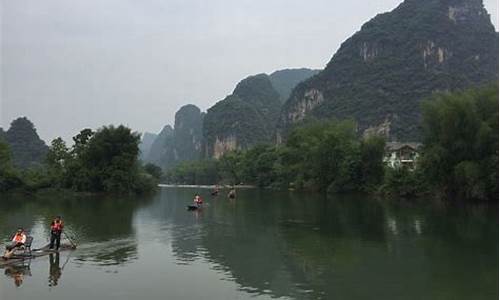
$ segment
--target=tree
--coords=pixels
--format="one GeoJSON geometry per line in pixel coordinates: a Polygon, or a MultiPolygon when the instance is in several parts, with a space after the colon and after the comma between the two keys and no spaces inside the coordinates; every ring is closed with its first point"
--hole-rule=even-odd
{"type": "Polygon", "coordinates": [[[154,164],[150,163],[149,163],[144,166],[144,168],[145,172],[149,174],[154,178],[159,181],[163,174],[162,173],[162,169],[154,164]]]}
{"type": "Polygon", "coordinates": [[[140,139],[140,135],[136,133],[132,133],[130,129],[121,125],[117,127],[111,126],[105,126],[98,130],[85,144],[86,148],[82,154],[83,165],[88,171],[92,184],[92,189],[96,191],[100,191],[124,193],[131,192],[134,186],[134,181],[137,177],[138,173],[138,164],[137,159],[139,152],[138,146],[140,139]]]}
{"type": "Polygon", "coordinates": [[[19,187],[23,185],[23,183],[18,174],[13,168],[10,153],[9,146],[0,139],[0,192],[7,191],[19,187]]]}
{"type": "Polygon", "coordinates": [[[241,183],[242,175],[242,157],[240,151],[234,151],[227,153],[222,156],[219,161],[219,166],[221,173],[224,178],[228,178],[231,184],[237,184],[241,183]]]}
{"type": "Polygon", "coordinates": [[[47,167],[49,176],[53,186],[61,187],[64,186],[65,177],[66,169],[66,165],[71,157],[69,150],[64,141],[60,136],[52,141],[47,154],[46,159],[47,167]]]}
{"type": "Polygon", "coordinates": [[[90,140],[93,137],[94,133],[91,129],[87,128],[82,130],[81,129],[80,133],[73,137],[74,144],[73,147],[72,151],[74,155],[82,155],[85,151],[90,140]]]}
{"type": "Polygon", "coordinates": [[[61,140],[54,140],[50,157],[53,165],[60,165],[64,170],[64,180],[66,186],[80,191],[121,193],[141,193],[153,189],[159,178],[155,177],[158,173],[151,174],[139,167],[138,159],[140,135],[133,132],[127,127],[121,125],[117,127],[111,126],[104,126],[95,132],[86,128],[73,138],[75,143],[69,154],[61,140]],[[65,163],[60,164],[61,160],[65,163]]]}
{"type": "Polygon", "coordinates": [[[478,89],[474,89],[458,93],[449,93],[437,94],[423,104],[423,128],[424,146],[421,166],[429,183],[441,189],[447,195],[452,198],[487,200],[498,199],[498,85],[478,89]]]}
{"type": "Polygon", "coordinates": [[[382,183],[384,176],[384,164],[383,160],[385,149],[385,141],[383,137],[377,136],[370,136],[362,141],[361,146],[361,161],[362,177],[363,183],[368,189],[372,189],[382,183]]]}

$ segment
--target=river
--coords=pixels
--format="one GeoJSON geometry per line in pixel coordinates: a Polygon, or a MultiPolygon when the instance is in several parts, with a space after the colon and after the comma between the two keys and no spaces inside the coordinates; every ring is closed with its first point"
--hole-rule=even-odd
{"type": "Polygon", "coordinates": [[[0,300],[35,299],[40,300],[141,299],[405,299],[498,299],[498,208],[481,205],[461,205],[427,200],[409,201],[383,200],[364,195],[348,195],[329,198],[309,194],[251,189],[239,191],[237,199],[230,200],[223,196],[211,197],[208,190],[163,187],[151,197],[123,197],[46,195],[34,197],[0,195],[0,236],[3,243],[18,226],[26,227],[34,237],[33,249],[45,245],[49,238],[48,224],[55,214],[62,215],[66,223],[66,230],[79,244],[78,250],[34,259],[16,267],[0,267],[0,300]],[[191,212],[185,209],[199,191],[207,203],[202,210],[191,212]]]}

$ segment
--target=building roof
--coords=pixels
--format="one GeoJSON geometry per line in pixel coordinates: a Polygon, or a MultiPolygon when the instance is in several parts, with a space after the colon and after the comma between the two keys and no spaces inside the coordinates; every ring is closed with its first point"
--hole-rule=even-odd
{"type": "Polygon", "coordinates": [[[418,150],[422,145],[421,143],[413,142],[387,142],[386,145],[386,150],[389,151],[396,151],[401,149],[405,147],[408,147],[414,150],[418,150]]]}

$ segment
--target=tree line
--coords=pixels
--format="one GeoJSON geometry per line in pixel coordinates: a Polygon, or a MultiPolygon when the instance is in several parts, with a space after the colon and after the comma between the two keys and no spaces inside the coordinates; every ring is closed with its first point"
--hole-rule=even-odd
{"type": "Polygon", "coordinates": [[[236,184],[252,184],[260,187],[306,189],[334,193],[365,191],[406,197],[427,194],[454,199],[489,200],[498,201],[498,84],[460,92],[436,94],[423,102],[421,130],[423,145],[415,170],[404,167],[390,168],[383,161],[385,153],[385,140],[375,135],[362,140],[358,135],[355,122],[351,120],[313,121],[306,125],[293,129],[284,145],[260,145],[244,151],[238,150],[227,153],[218,160],[204,160],[181,163],[166,173],[164,180],[170,183],[189,184],[213,184],[217,183],[236,184]]]}
{"type": "Polygon", "coordinates": [[[136,193],[144,193],[155,189],[160,176],[156,167],[152,166],[144,166],[138,161],[140,135],[133,132],[127,127],[121,125],[117,127],[111,126],[105,126],[95,131],[88,129],[83,130],[73,137],[73,145],[69,148],[62,138],[57,138],[52,141],[42,166],[25,169],[18,168],[13,165],[9,146],[0,140],[0,191],[18,190],[33,191],[47,188],[68,189],[80,192],[136,193]]]}

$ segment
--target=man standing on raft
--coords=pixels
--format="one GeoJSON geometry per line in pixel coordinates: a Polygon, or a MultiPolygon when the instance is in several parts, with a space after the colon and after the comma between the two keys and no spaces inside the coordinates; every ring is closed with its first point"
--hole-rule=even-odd
{"type": "Polygon", "coordinates": [[[60,216],[57,216],[51,223],[51,233],[49,249],[54,249],[54,244],[55,242],[56,250],[59,250],[60,246],[61,235],[63,230],[64,224],[60,216]]]}

